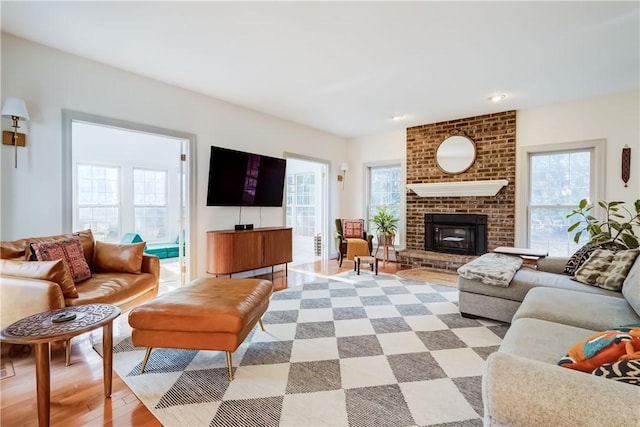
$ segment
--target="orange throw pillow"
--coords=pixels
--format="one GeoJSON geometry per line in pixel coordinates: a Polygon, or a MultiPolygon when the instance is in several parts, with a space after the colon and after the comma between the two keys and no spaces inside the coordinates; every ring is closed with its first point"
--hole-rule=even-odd
{"type": "Polygon", "coordinates": [[[627,360],[640,359],[640,325],[625,326],[597,333],[592,335],[570,348],[566,356],[557,363],[561,366],[585,372],[591,372],[604,364],[611,363],[622,360],[627,360]]]}
{"type": "Polygon", "coordinates": [[[108,272],[122,272],[127,273],[140,274],[141,270],[143,255],[146,243],[145,242],[130,244],[113,244],[97,241],[95,243],[92,265],[95,271],[108,272]]]}

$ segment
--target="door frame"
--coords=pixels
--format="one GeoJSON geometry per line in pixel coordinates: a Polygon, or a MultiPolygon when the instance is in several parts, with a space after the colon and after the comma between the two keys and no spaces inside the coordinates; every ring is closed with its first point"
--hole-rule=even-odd
{"type": "MultiPolygon", "coordinates": [[[[329,258],[330,238],[329,234],[330,226],[330,220],[329,215],[330,211],[329,184],[328,178],[329,178],[331,162],[329,160],[290,152],[284,152],[285,161],[289,159],[307,161],[318,163],[325,167],[325,171],[321,184],[321,193],[322,207],[321,205],[323,219],[321,231],[323,238],[321,259],[325,260],[329,258]]],[[[283,206],[283,223],[286,224],[286,187],[285,189],[285,203],[283,206]]]]}
{"type": "MultiPolygon", "coordinates": [[[[73,197],[72,130],[73,122],[80,122],[123,129],[129,131],[147,133],[186,141],[185,148],[186,159],[183,164],[186,182],[185,203],[187,211],[185,219],[185,234],[187,238],[185,244],[185,263],[186,271],[180,275],[190,281],[195,277],[195,257],[192,250],[196,238],[195,233],[196,215],[195,202],[196,198],[195,185],[196,180],[195,171],[195,161],[190,160],[196,154],[196,135],[178,131],[87,113],[72,110],[62,109],[62,151],[61,162],[62,192],[61,196],[62,206],[62,232],[72,232],[73,197]]],[[[182,239],[182,233],[179,233],[180,239],[182,239]]]]}

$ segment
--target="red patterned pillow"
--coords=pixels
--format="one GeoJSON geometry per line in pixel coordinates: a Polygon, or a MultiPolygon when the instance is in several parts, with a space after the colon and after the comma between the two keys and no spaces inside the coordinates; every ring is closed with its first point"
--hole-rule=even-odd
{"type": "Polygon", "coordinates": [[[364,221],[360,219],[361,220],[350,220],[346,219],[342,221],[343,234],[343,238],[347,239],[350,238],[358,238],[362,239],[364,234],[364,221]]]}
{"type": "Polygon", "coordinates": [[[39,261],[50,261],[63,259],[69,268],[74,282],[77,283],[85,280],[91,278],[91,271],[85,259],[82,243],[79,237],[76,236],[66,239],[46,242],[34,243],[30,245],[39,261]]]}

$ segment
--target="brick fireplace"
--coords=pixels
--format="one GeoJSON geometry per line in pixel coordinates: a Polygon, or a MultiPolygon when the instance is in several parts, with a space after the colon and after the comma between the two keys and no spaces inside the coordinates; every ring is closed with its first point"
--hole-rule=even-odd
{"type": "Polygon", "coordinates": [[[407,190],[406,235],[406,250],[400,252],[398,258],[402,265],[417,267],[422,266],[453,270],[477,256],[467,254],[436,252],[425,249],[425,214],[469,214],[486,215],[486,250],[490,251],[499,246],[514,246],[515,180],[515,160],[516,111],[503,112],[407,128],[406,158],[407,170],[407,184],[492,180],[504,179],[508,180],[508,185],[504,187],[494,196],[432,197],[420,197],[412,191],[407,190]],[[465,172],[458,174],[447,174],[436,165],[435,153],[439,144],[447,137],[462,132],[475,142],[477,152],[474,164],[465,172]]]}

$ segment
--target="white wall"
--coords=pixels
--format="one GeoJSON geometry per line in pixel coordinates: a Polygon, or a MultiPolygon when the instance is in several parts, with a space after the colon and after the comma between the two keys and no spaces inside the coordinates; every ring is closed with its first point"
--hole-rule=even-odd
{"type": "MultiPolygon", "coordinates": [[[[1,85],[2,97],[15,96],[25,99],[31,118],[26,124],[27,148],[20,149],[18,169],[13,168],[13,147],[3,146],[1,152],[1,239],[6,240],[24,237],[49,235],[70,231],[62,229],[62,193],[71,190],[61,185],[62,134],[61,123],[62,108],[198,135],[195,161],[196,177],[196,275],[204,275],[206,250],[205,243],[207,230],[232,228],[237,221],[238,209],[205,207],[210,146],[215,145],[280,157],[287,151],[330,161],[332,170],[337,170],[346,157],[345,139],[333,135],[253,111],[189,91],[68,54],[3,33],[1,42],[2,68],[1,85]]],[[[284,214],[282,208],[247,208],[242,211],[242,222],[250,223],[275,226],[284,224],[284,214]]],[[[339,216],[340,208],[337,182],[331,181],[331,217],[339,216]]],[[[9,129],[10,123],[3,118],[3,129],[9,129]]]]}
{"type": "MultiPolygon", "coordinates": [[[[550,144],[606,138],[606,193],[604,197],[608,200],[621,200],[628,203],[640,198],[640,90],[621,93],[531,109],[517,111],[516,144],[518,150],[525,146],[532,145],[550,144]],[[632,159],[631,178],[626,189],[620,177],[621,151],[625,144],[630,145],[632,159]]],[[[365,163],[406,157],[406,130],[352,139],[348,143],[348,149],[350,169],[344,193],[349,197],[343,197],[343,213],[351,217],[361,217],[364,213],[363,192],[363,173],[365,163]]],[[[516,164],[516,245],[524,245],[523,231],[526,223],[525,196],[522,182],[523,164],[516,164]]]]}
{"type": "MultiPolygon", "coordinates": [[[[640,197],[640,91],[626,92],[549,106],[518,111],[516,119],[516,136],[517,152],[526,146],[565,143],[601,139],[606,140],[605,193],[601,198],[608,201],[617,200],[631,203],[640,197]],[[631,149],[631,177],[626,188],[621,178],[621,152],[626,143],[631,149]]],[[[520,156],[519,162],[516,166],[516,211],[515,215],[516,237],[515,245],[524,245],[526,240],[526,185],[518,185],[524,182],[526,156],[520,156]]]]}

